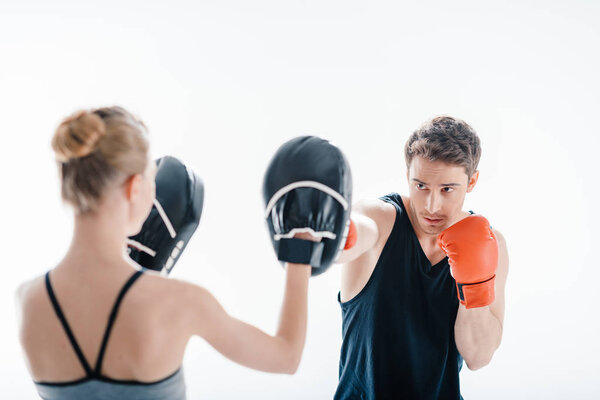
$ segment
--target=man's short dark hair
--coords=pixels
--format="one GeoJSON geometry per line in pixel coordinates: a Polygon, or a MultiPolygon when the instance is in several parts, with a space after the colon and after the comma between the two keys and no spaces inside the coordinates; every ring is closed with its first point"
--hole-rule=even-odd
{"type": "Polygon", "coordinates": [[[425,123],[410,136],[405,146],[405,158],[408,169],[414,156],[420,156],[431,161],[438,161],[463,166],[469,179],[476,170],[481,156],[480,140],[473,128],[463,121],[449,116],[438,116],[425,123]]]}

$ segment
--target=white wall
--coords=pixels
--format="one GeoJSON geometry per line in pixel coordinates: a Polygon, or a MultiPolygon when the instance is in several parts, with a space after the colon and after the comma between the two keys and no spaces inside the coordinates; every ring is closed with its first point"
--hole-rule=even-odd
{"type": "MultiPolygon", "coordinates": [[[[491,364],[478,372],[461,372],[463,395],[468,399],[588,399],[600,397],[598,360],[600,356],[598,310],[600,273],[592,235],[598,230],[598,172],[600,89],[600,3],[591,1],[448,2],[288,1],[107,1],[90,3],[55,0],[0,2],[0,135],[2,277],[0,281],[0,392],[3,398],[28,399],[36,396],[16,339],[13,293],[18,283],[44,272],[60,259],[70,239],[71,214],[59,201],[58,183],[49,140],[59,120],[76,109],[118,103],[138,114],[150,127],[155,155],[173,154],[189,162],[206,181],[206,199],[202,225],[172,274],[208,287],[231,313],[272,333],[276,327],[284,277],[272,253],[261,213],[260,185],[267,161],[279,144],[293,136],[310,133],[330,138],[344,150],[352,165],[356,199],[406,191],[403,145],[410,132],[431,116],[444,113],[463,118],[477,130],[483,142],[480,183],[465,205],[487,216],[508,240],[510,258],[504,339],[491,364]]],[[[332,398],[336,385],[342,322],[336,296],[339,286],[339,266],[311,281],[308,338],[299,373],[291,377],[255,372],[227,361],[199,339],[191,342],[184,362],[190,398],[239,399],[281,399],[332,398]]]]}

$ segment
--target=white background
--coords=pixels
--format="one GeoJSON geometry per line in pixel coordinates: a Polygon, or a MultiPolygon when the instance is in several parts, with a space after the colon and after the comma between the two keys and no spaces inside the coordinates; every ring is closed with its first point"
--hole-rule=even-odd
{"type": "MultiPolygon", "coordinates": [[[[283,141],[301,134],[316,134],[330,139],[345,151],[354,172],[354,198],[375,197],[394,191],[407,193],[402,148],[409,134],[425,120],[442,113],[466,119],[480,134],[483,146],[480,182],[464,206],[486,215],[508,240],[510,262],[503,343],[489,366],[474,373],[464,368],[460,378],[465,399],[591,399],[600,397],[599,263],[593,249],[598,222],[600,71],[600,3],[594,1],[428,2],[280,1],[117,1],[89,2],[57,0],[0,2],[0,135],[2,277],[0,281],[0,398],[31,399],[36,396],[17,342],[13,295],[18,283],[45,272],[61,258],[71,238],[72,212],[60,203],[57,175],[49,142],[54,129],[63,117],[80,108],[119,104],[139,115],[150,127],[154,155],[172,154],[188,162],[203,178],[207,189],[201,226],[172,274],[208,287],[229,312],[271,333],[275,332],[282,295],[283,273],[272,252],[262,217],[261,182],[269,157],[283,141]]],[[[234,365],[199,339],[190,342],[184,364],[190,398],[233,399],[331,399],[336,388],[342,317],[336,300],[340,273],[338,266],[310,282],[308,337],[300,370],[293,376],[265,374],[234,365]]]]}

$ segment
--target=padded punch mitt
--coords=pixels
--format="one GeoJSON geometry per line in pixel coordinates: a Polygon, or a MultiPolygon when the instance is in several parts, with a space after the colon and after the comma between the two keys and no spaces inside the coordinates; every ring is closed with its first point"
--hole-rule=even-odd
{"type": "Polygon", "coordinates": [[[350,167],[341,150],[326,140],[313,136],[301,136],[284,143],[278,150],[268,165],[263,184],[263,196],[265,207],[265,218],[275,252],[279,261],[312,265],[312,276],[323,273],[339,256],[345,245],[350,221],[352,182],[350,167]],[[308,232],[322,241],[316,242],[294,238],[295,233],[308,232]]]}
{"type": "Polygon", "coordinates": [[[139,233],[129,238],[128,243],[131,258],[143,267],[168,274],[174,266],[199,224],[203,206],[204,192],[203,182],[198,175],[176,158],[170,156],[166,156],[157,160],[156,185],[156,194],[153,206],[139,233]]]}

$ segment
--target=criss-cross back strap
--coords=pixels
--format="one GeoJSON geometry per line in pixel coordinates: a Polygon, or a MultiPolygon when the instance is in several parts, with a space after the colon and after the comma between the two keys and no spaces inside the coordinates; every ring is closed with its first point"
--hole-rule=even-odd
{"type": "Polygon", "coordinates": [[[109,337],[117,315],[119,307],[126,293],[133,284],[142,274],[144,270],[139,270],[134,273],[123,286],[116,300],[109,317],[107,326],[105,330],[95,368],[92,370],[79,346],[59,304],[52,287],[50,280],[49,271],[45,275],[46,288],[53,307],[78,358],[85,371],[88,378],[95,377],[99,377],[101,371],[102,363],[109,337]]]}
{"type": "Polygon", "coordinates": [[[144,270],[138,270],[130,277],[121,290],[116,300],[111,312],[109,316],[108,322],[101,345],[94,371],[95,376],[100,376],[101,372],[102,365],[103,359],[108,341],[121,303],[125,295],[130,288],[135,282],[142,274],[144,270]]]}
{"type": "Polygon", "coordinates": [[[59,304],[57,300],[50,282],[49,271],[45,275],[46,288],[53,307],[56,314],[61,323],[76,354],[85,371],[87,376],[89,377],[93,374],[91,369],[80,348],[65,317],[59,304]]]}

